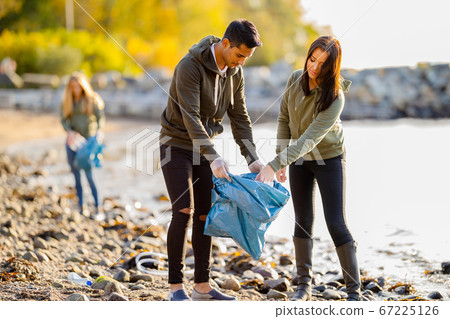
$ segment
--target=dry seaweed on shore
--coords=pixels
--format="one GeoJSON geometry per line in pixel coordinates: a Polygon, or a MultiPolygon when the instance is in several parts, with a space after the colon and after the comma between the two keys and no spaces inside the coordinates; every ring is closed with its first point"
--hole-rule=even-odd
{"type": "Polygon", "coordinates": [[[0,264],[0,281],[6,281],[27,280],[35,280],[37,273],[37,268],[30,262],[24,259],[12,257],[8,260],[0,264]]]}
{"type": "Polygon", "coordinates": [[[399,282],[394,285],[390,286],[388,289],[388,291],[395,292],[402,295],[410,295],[415,293],[416,291],[416,290],[412,285],[411,283],[405,283],[399,282]]]}

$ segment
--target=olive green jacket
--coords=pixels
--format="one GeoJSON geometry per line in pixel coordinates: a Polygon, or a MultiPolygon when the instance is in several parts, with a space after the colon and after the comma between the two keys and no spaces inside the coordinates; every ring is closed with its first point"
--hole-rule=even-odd
{"type": "Polygon", "coordinates": [[[277,141],[276,153],[278,154],[269,164],[275,172],[287,166],[300,158],[307,160],[321,160],[335,157],[344,153],[345,149],[344,142],[344,136],[340,117],[345,103],[344,92],[347,92],[351,84],[351,81],[345,80],[341,80],[341,88],[338,96],[326,110],[316,114],[316,105],[321,93],[321,87],[314,88],[308,96],[304,95],[300,82],[301,75],[303,74],[303,70],[298,70],[293,72],[288,81],[284,95],[280,103],[280,112],[278,118],[277,141]]]}

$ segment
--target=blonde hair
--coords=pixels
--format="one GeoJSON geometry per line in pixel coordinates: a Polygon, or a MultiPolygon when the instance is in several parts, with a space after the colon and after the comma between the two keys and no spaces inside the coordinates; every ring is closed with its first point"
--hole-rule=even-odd
{"type": "Polygon", "coordinates": [[[64,118],[70,117],[72,113],[73,109],[73,96],[70,84],[72,81],[76,81],[81,87],[83,92],[82,95],[82,111],[87,115],[93,114],[94,109],[94,102],[98,107],[101,111],[104,107],[104,103],[102,98],[92,88],[87,77],[83,73],[79,72],[72,73],[64,91],[62,107],[62,111],[64,118]]]}

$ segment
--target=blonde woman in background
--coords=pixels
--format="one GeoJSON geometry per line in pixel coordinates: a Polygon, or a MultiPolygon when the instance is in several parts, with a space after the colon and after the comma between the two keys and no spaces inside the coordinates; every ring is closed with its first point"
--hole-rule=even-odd
{"type": "MultiPolygon", "coordinates": [[[[80,213],[84,215],[88,213],[84,204],[80,170],[76,164],[76,157],[77,151],[84,140],[94,136],[103,136],[102,130],[105,122],[105,118],[103,110],[104,104],[102,99],[92,88],[87,78],[84,74],[74,71],[71,75],[64,92],[62,107],[61,121],[64,129],[67,133],[66,148],[68,162],[75,179],[75,186],[79,205],[80,213]]],[[[99,216],[101,212],[98,195],[97,188],[93,179],[92,170],[84,170],[93,195],[95,206],[95,215],[99,216]]]]}

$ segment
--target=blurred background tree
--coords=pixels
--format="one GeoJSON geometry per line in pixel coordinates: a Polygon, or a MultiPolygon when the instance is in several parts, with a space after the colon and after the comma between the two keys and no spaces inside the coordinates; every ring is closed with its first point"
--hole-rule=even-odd
{"type": "Polygon", "coordinates": [[[300,0],[212,0],[204,1],[182,0],[73,0],[74,31],[66,30],[66,5],[69,0],[2,0],[0,6],[0,59],[8,55],[18,62],[18,73],[33,72],[63,74],[80,69],[89,74],[101,71],[115,70],[134,75],[143,71],[122,50],[126,50],[143,68],[160,67],[173,68],[191,46],[205,36],[211,34],[221,37],[230,21],[242,17],[254,22],[260,33],[264,46],[256,51],[253,58],[248,61],[249,65],[267,65],[282,59],[301,67],[308,46],[318,35],[331,32],[327,29],[321,29],[302,20],[303,12],[300,0]]]}

